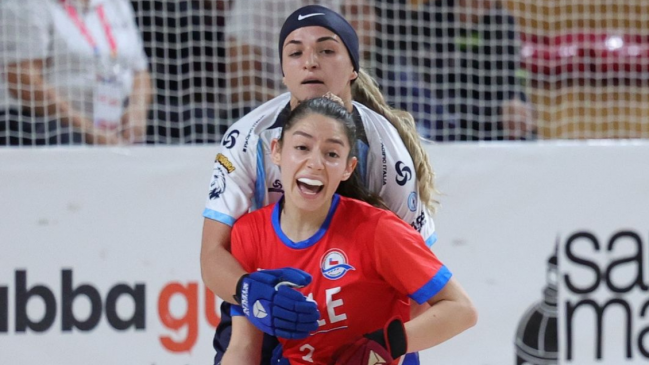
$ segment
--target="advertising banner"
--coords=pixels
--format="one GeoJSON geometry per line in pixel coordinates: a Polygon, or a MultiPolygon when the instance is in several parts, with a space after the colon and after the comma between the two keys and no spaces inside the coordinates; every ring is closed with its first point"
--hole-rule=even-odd
{"type": "Polygon", "coordinates": [[[212,355],[211,338],[219,319],[216,298],[207,291],[201,280],[199,258],[203,208],[213,160],[213,149],[159,148],[101,149],[45,149],[0,151],[0,319],[0,364],[208,364],[212,355]]]}
{"type": "MultiPolygon", "coordinates": [[[[197,147],[0,149],[0,364],[207,364],[213,360],[212,337],[219,320],[219,300],[202,284],[199,261],[203,210],[216,150],[214,146],[197,147]]],[[[649,143],[528,143],[427,145],[437,176],[439,208],[434,218],[439,239],[432,248],[472,297],[480,315],[477,326],[448,342],[421,353],[422,364],[479,365],[609,364],[645,364],[649,359],[648,249],[649,235],[649,143]]]]}
{"type": "Polygon", "coordinates": [[[432,363],[459,364],[519,365],[572,364],[647,364],[649,345],[647,311],[647,288],[649,225],[649,145],[640,143],[608,142],[563,142],[532,146],[524,144],[492,144],[481,146],[444,145],[429,148],[429,154],[438,173],[441,207],[436,217],[439,240],[432,248],[451,268],[476,302],[480,317],[477,326],[461,336],[424,353],[432,363]]]}

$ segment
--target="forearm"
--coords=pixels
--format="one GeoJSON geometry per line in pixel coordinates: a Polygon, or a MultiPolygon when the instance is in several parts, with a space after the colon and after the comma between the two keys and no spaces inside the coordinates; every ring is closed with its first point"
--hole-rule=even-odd
{"type": "Polygon", "coordinates": [[[230,244],[230,227],[219,222],[206,218],[204,222],[202,244],[200,257],[202,278],[206,286],[219,297],[228,302],[236,304],[233,297],[236,291],[236,285],[241,276],[247,273],[240,264],[234,257],[229,250],[230,244]]]}
{"type": "Polygon", "coordinates": [[[140,141],[146,132],[146,123],[148,110],[152,97],[151,79],[148,71],[141,71],[135,74],[132,90],[129,100],[129,106],[126,114],[128,117],[125,121],[123,135],[127,140],[136,141],[140,141]]]}
{"type": "Polygon", "coordinates": [[[258,365],[261,361],[261,356],[255,356],[252,351],[246,348],[241,348],[234,346],[229,346],[224,354],[222,359],[220,363],[222,365],[258,365]]]}
{"type": "Polygon", "coordinates": [[[136,111],[142,113],[146,113],[152,98],[151,78],[148,71],[141,71],[135,74],[132,90],[129,100],[129,110],[136,111]]]}
{"type": "Polygon", "coordinates": [[[46,117],[50,116],[54,116],[64,124],[69,125],[81,130],[92,127],[88,125],[89,121],[85,118],[81,112],[76,111],[68,101],[57,93],[55,89],[48,85],[43,78],[41,72],[43,60],[31,60],[17,64],[9,65],[8,69],[7,78],[11,95],[22,102],[22,107],[31,111],[37,115],[46,117]]]}
{"type": "Polygon", "coordinates": [[[261,347],[263,339],[263,333],[256,328],[244,317],[234,315],[232,325],[232,335],[231,340],[221,362],[222,365],[258,365],[261,361],[261,347]]]}
{"type": "Polygon", "coordinates": [[[477,320],[477,313],[471,302],[458,284],[452,279],[447,285],[453,287],[443,290],[452,290],[455,295],[447,297],[441,300],[432,303],[430,308],[405,324],[408,341],[408,352],[415,352],[430,348],[439,344],[459,334],[474,325],[477,320]]]}

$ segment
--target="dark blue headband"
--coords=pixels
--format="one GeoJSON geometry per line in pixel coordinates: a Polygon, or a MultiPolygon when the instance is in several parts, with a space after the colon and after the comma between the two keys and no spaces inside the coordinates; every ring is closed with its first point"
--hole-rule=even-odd
{"type": "Polygon", "coordinates": [[[279,40],[279,45],[280,65],[282,62],[282,52],[285,40],[291,32],[297,29],[310,26],[320,26],[330,30],[338,35],[347,49],[349,54],[355,71],[359,72],[359,42],[357,34],[351,25],[339,14],[325,7],[318,5],[309,5],[301,8],[292,13],[286,20],[281,30],[279,40]]]}

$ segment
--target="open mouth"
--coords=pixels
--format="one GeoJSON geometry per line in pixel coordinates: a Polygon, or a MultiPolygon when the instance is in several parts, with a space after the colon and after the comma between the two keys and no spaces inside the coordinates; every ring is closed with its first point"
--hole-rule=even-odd
{"type": "Polygon", "coordinates": [[[301,83],[304,84],[319,84],[317,85],[325,84],[322,81],[314,79],[308,79],[310,80],[305,80],[301,83]]]}
{"type": "Polygon", "coordinates": [[[312,179],[304,178],[298,178],[297,181],[297,185],[299,189],[303,194],[310,195],[315,195],[319,193],[324,189],[324,185],[321,181],[312,179]]]}

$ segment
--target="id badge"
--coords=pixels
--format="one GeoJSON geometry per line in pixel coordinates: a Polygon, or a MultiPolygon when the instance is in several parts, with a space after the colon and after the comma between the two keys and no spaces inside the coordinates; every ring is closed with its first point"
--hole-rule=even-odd
{"type": "Polygon", "coordinates": [[[94,99],[93,114],[95,126],[101,129],[114,130],[120,126],[121,120],[124,110],[124,98],[121,85],[118,78],[119,71],[116,66],[113,66],[102,69],[97,76],[94,92],[94,99]]]}

